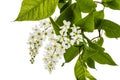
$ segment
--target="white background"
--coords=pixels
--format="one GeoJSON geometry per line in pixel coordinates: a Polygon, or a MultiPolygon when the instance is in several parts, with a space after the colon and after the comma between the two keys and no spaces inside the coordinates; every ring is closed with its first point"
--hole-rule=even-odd
{"type": "MultiPolygon", "coordinates": [[[[14,21],[17,16],[20,9],[21,4],[22,0],[1,0],[0,3],[0,80],[75,80],[74,73],[74,68],[75,60],[68,64],[65,64],[65,66],[61,68],[61,65],[57,66],[56,70],[54,70],[52,74],[48,74],[50,73],[48,71],[44,69],[44,67],[42,59],[44,52],[43,54],[42,49],[39,54],[36,58],[36,61],[34,65],[30,64],[29,60],[30,58],[28,49],[28,45],[26,44],[28,39],[29,33],[30,32],[32,27],[35,27],[33,26],[39,23],[37,22],[14,22],[14,21]]],[[[91,73],[99,80],[120,80],[120,39],[113,39],[105,38],[104,48],[106,48],[106,50],[112,57],[118,65],[113,67],[112,66],[96,64],[96,70],[94,70],[90,69],[91,73]]],[[[105,13],[106,19],[111,19],[111,20],[120,24],[120,11],[111,10],[109,9],[105,9],[105,13]]],[[[89,35],[92,36],[94,35],[89,35]]]]}

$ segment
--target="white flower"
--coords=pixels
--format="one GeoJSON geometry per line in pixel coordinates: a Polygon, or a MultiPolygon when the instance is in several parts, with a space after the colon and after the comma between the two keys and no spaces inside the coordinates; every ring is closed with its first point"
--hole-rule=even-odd
{"type": "Polygon", "coordinates": [[[71,27],[72,31],[70,34],[71,37],[74,43],[75,41],[78,45],[80,41],[81,43],[82,41],[82,37],[80,28],[74,25],[73,25],[72,29],[71,27]]]}
{"type": "Polygon", "coordinates": [[[58,31],[60,32],[60,36],[61,35],[67,36],[67,32],[65,32],[62,30],[58,31]]]}
{"type": "Polygon", "coordinates": [[[50,37],[49,39],[48,37],[48,41],[52,42],[56,42],[58,40],[54,37],[50,37]]]}
{"type": "Polygon", "coordinates": [[[55,36],[55,33],[53,29],[48,29],[47,32],[49,38],[50,36],[50,38],[55,36]]]}
{"type": "Polygon", "coordinates": [[[63,23],[64,25],[60,27],[62,31],[67,32],[70,27],[70,23],[71,24],[69,21],[64,20],[63,23]]]}
{"type": "Polygon", "coordinates": [[[81,28],[79,27],[78,27],[73,24],[73,27],[71,27],[73,33],[74,32],[75,32],[81,28]]]}
{"type": "Polygon", "coordinates": [[[36,44],[37,48],[41,47],[43,42],[41,41],[43,40],[36,40],[36,44]]]}
{"type": "Polygon", "coordinates": [[[72,30],[71,34],[70,32],[71,37],[75,37],[75,38],[80,36],[81,35],[81,31],[78,26],[77,28],[75,25],[71,28],[72,30]]]}
{"type": "Polygon", "coordinates": [[[50,74],[55,68],[55,63],[53,62],[51,62],[47,64],[46,63],[45,67],[49,72],[50,74]]]}
{"type": "Polygon", "coordinates": [[[31,29],[34,31],[35,31],[35,32],[40,30],[40,29],[37,25],[31,29]]]}
{"type": "Polygon", "coordinates": [[[40,30],[37,31],[34,33],[36,36],[37,41],[38,40],[42,40],[40,41],[45,40],[41,38],[44,38],[43,32],[40,30]]]}
{"type": "Polygon", "coordinates": [[[46,29],[50,27],[51,27],[51,22],[49,20],[45,19],[41,21],[40,20],[40,25],[39,26],[45,30],[46,29]]]}
{"type": "Polygon", "coordinates": [[[43,57],[43,60],[45,64],[49,63],[49,58],[45,57],[44,59],[43,57]]]}
{"type": "Polygon", "coordinates": [[[35,32],[36,36],[42,36],[43,34],[44,33],[40,30],[38,30],[35,32]]]}
{"type": "Polygon", "coordinates": [[[59,47],[61,45],[59,43],[55,42],[53,44],[53,49],[55,49],[59,47]]]}
{"type": "Polygon", "coordinates": [[[66,53],[65,52],[65,49],[68,47],[64,44],[62,44],[56,49],[56,53],[60,53],[59,52],[62,54],[66,53]]]}
{"type": "Polygon", "coordinates": [[[57,39],[61,42],[63,42],[67,40],[67,34],[62,31],[60,31],[60,35],[57,36],[57,39]]]}
{"type": "Polygon", "coordinates": [[[74,42],[76,41],[68,39],[66,43],[67,47],[67,49],[71,47],[71,45],[74,45],[74,42]]]}
{"type": "Polygon", "coordinates": [[[44,40],[45,42],[45,37],[43,36],[42,36],[37,39],[43,42],[44,40]]]}
{"type": "Polygon", "coordinates": [[[27,43],[31,46],[32,46],[34,42],[32,41],[34,40],[29,39],[27,43]]]}
{"type": "Polygon", "coordinates": [[[29,39],[27,40],[32,41],[30,40],[34,41],[36,37],[34,33],[30,33],[29,39]]]}
{"type": "Polygon", "coordinates": [[[45,52],[48,54],[53,54],[54,52],[53,45],[50,43],[46,45],[45,48],[45,52]]]}
{"type": "Polygon", "coordinates": [[[57,62],[56,57],[55,59],[55,54],[51,53],[48,53],[43,57],[48,58],[49,62],[57,62]]]}
{"type": "Polygon", "coordinates": [[[46,38],[48,36],[48,32],[46,31],[43,32],[43,33],[46,38]]]}
{"type": "Polygon", "coordinates": [[[56,52],[55,56],[57,60],[58,59],[61,59],[63,55],[61,52],[56,52]]]}

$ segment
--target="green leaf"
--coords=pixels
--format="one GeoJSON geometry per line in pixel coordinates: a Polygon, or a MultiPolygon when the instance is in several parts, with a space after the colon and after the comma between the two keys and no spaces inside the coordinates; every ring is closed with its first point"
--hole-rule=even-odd
{"type": "Polygon", "coordinates": [[[93,80],[98,80],[93,76],[91,75],[87,69],[86,70],[86,75],[88,79],[93,80]]]}
{"type": "Polygon", "coordinates": [[[100,29],[103,29],[105,31],[105,35],[110,38],[119,38],[120,36],[120,25],[118,25],[118,24],[113,22],[109,20],[103,20],[100,26],[100,29]]]}
{"type": "Polygon", "coordinates": [[[89,46],[91,49],[92,52],[95,48],[95,50],[98,49],[98,51],[103,51],[103,53],[105,49],[101,47],[98,43],[95,43],[91,42],[88,38],[87,42],[88,41],[89,46]]]}
{"type": "Polygon", "coordinates": [[[58,3],[58,8],[60,9],[67,3],[58,3]]]}
{"type": "Polygon", "coordinates": [[[98,52],[96,53],[92,56],[91,57],[92,59],[101,64],[107,64],[112,65],[116,65],[116,64],[108,53],[102,52],[98,52]]]}
{"type": "Polygon", "coordinates": [[[84,18],[80,20],[75,24],[79,26],[83,29],[83,30],[89,32],[93,32],[94,28],[94,17],[93,12],[91,13],[84,18]]]}
{"type": "Polygon", "coordinates": [[[93,56],[97,51],[96,52],[93,48],[89,47],[86,47],[83,52],[82,55],[83,53],[82,57],[85,62],[89,57],[90,59],[92,55],[93,56]]]}
{"type": "Polygon", "coordinates": [[[95,11],[94,14],[95,19],[103,19],[104,17],[104,10],[99,10],[101,11],[95,11]]]}
{"type": "Polygon", "coordinates": [[[105,7],[108,7],[115,10],[120,10],[120,0],[102,0],[102,4],[103,3],[105,7]]]}
{"type": "Polygon", "coordinates": [[[87,13],[85,12],[90,12],[95,9],[96,5],[94,1],[93,3],[93,0],[76,0],[78,5],[80,6],[78,7],[82,10],[80,11],[87,13]]]}
{"type": "Polygon", "coordinates": [[[94,60],[99,63],[102,64],[115,65],[116,65],[116,64],[108,53],[104,52],[104,49],[100,46],[94,43],[91,44],[90,42],[89,47],[86,47],[83,53],[83,56],[82,56],[84,60],[88,59],[89,57],[93,60],[94,60]]]}
{"type": "Polygon", "coordinates": [[[60,13],[65,10],[65,9],[71,5],[71,0],[67,1],[65,0],[60,0],[58,4],[58,8],[60,9],[60,13]]]}
{"type": "Polygon", "coordinates": [[[88,59],[87,57],[87,64],[90,68],[94,68],[95,70],[95,61],[89,57],[88,59]]]}
{"type": "Polygon", "coordinates": [[[50,17],[54,12],[58,3],[59,0],[23,0],[20,12],[16,20],[17,21],[32,20],[39,20],[50,17]]]}
{"type": "Polygon", "coordinates": [[[82,63],[80,59],[78,59],[75,65],[75,66],[74,70],[75,74],[77,80],[86,80],[85,73],[84,65],[82,63]]]}
{"type": "Polygon", "coordinates": [[[76,4],[75,2],[74,4],[72,4],[63,11],[58,18],[57,17],[56,23],[61,26],[63,25],[63,20],[66,20],[72,22],[70,23],[74,23],[80,20],[81,18],[81,11],[79,10],[77,5],[76,4]]]}
{"type": "Polygon", "coordinates": [[[98,44],[100,46],[102,46],[104,41],[103,37],[99,37],[97,42],[95,43],[98,44]]]}
{"type": "Polygon", "coordinates": [[[58,6],[60,10],[60,13],[66,9],[69,5],[69,2],[65,3],[59,3],[58,6]]]}
{"type": "Polygon", "coordinates": [[[94,16],[95,28],[98,29],[98,27],[99,27],[101,23],[104,18],[104,10],[100,10],[102,11],[96,11],[94,12],[94,16]]]}
{"type": "Polygon", "coordinates": [[[55,30],[56,35],[59,35],[60,28],[59,27],[50,16],[50,20],[53,26],[54,32],[55,30]]]}
{"type": "Polygon", "coordinates": [[[69,62],[75,58],[80,52],[79,53],[79,48],[77,47],[71,46],[70,48],[66,50],[66,54],[65,52],[64,55],[65,62],[69,62]]]}
{"type": "Polygon", "coordinates": [[[86,80],[86,78],[89,78],[91,80],[96,80],[88,71],[84,63],[81,58],[79,58],[76,63],[75,66],[74,70],[75,74],[77,80],[86,80]]]}
{"type": "Polygon", "coordinates": [[[81,21],[81,10],[79,8],[78,4],[77,4],[72,7],[74,15],[73,19],[73,23],[75,23],[79,21],[80,19],[81,21]]]}

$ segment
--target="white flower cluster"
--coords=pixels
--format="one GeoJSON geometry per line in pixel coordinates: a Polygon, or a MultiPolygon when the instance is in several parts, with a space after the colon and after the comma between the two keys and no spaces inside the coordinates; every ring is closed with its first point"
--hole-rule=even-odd
{"type": "Polygon", "coordinates": [[[82,39],[81,30],[79,26],[75,26],[74,23],[71,27],[71,24],[68,20],[68,22],[64,20],[63,22],[63,26],[60,27],[61,31],[60,29],[60,35],[58,36],[58,40],[63,44],[61,45],[65,45],[66,49],[71,48],[69,47],[75,44],[79,45],[79,43],[83,41],[82,39]],[[72,30],[72,31],[71,32],[71,30],[72,30]]]}
{"type": "Polygon", "coordinates": [[[33,33],[30,33],[30,36],[28,41],[29,47],[30,45],[29,49],[31,57],[30,61],[33,65],[34,61],[34,59],[38,53],[39,48],[42,46],[43,41],[45,41],[45,38],[47,34],[50,34],[47,32],[51,32],[50,31],[46,31],[46,28],[47,30],[50,26],[51,28],[51,23],[46,20],[44,21],[45,22],[41,21],[39,26],[35,26],[33,29],[33,33]]]}
{"type": "Polygon", "coordinates": [[[63,46],[57,42],[56,41],[54,42],[50,42],[45,48],[46,55],[45,53],[44,58],[45,59],[43,59],[45,64],[45,68],[48,69],[49,73],[50,72],[54,69],[55,69],[55,66],[56,64],[59,60],[59,58],[60,60],[63,55],[64,52],[65,54],[65,50],[63,46]]]}
{"type": "Polygon", "coordinates": [[[40,27],[36,27],[33,29],[34,31],[35,32],[31,33],[29,41],[30,49],[31,60],[30,60],[32,64],[34,61],[34,57],[35,59],[36,54],[38,54],[38,49],[42,46],[42,42],[45,41],[49,42],[48,43],[45,47],[45,53],[47,54],[45,54],[43,59],[45,64],[45,68],[50,72],[52,72],[53,68],[54,70],[56,65],[59,61],[59,59],[61,59],[63,55],[66,51],[66,49],[67,49],[74,45],[75,44],[79,45],[80,42],[82,42],[82,39],[80,27],[74,26],[76,25],[71,26],[71,23],[68,21],[64,20],[63,22],[63,26],[60,27],[60,32],[59,30],[60,35],[56,35],[53,28],[51,23],[50,22],[50,21],[43,20],[41,23],[40,27]]]}

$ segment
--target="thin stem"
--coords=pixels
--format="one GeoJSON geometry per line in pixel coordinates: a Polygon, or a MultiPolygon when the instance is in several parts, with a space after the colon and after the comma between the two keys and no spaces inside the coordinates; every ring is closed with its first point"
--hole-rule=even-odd
{"type": "Polygon", "coordinates": [[[95,37],[92,39],[90,40],[92,41],[97,38],[101,37],[101,30],[98,30],[98,32],[99,36],[95,37]]]}
{"type": "Polygon", "coordinates": [[[97,38],[99,38],[99,36],[95,37],[90,40],[92,41],[97,38]]]}
{"type": "Polygon", "coordinates": [[[98,30],[99,36],[100,38],[101,36],[101,30],[98,30]]]}

